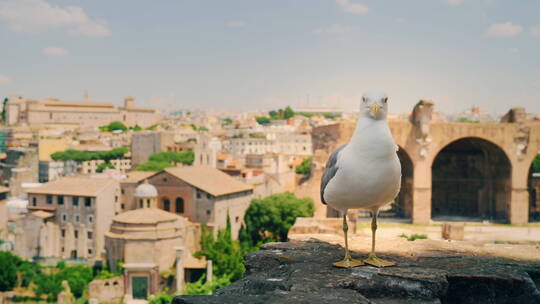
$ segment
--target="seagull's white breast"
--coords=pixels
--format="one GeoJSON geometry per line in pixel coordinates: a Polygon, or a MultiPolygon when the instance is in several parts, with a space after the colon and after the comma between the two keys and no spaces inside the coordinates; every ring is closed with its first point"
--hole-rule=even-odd
{"type": "Polygon", "coordinates": [[[345,211],[350,208],[363,208],[370,209],[384,205],[395,199],[399,192],[401,181],[401,167],[396,147],[388,128],[386,124],[365,131],[355,142],[351,141],[345,149],[339,154],[338,163],[339,168],[335,175],[325,188],[324,197],[327,203],[338,210],[345,211]]]}

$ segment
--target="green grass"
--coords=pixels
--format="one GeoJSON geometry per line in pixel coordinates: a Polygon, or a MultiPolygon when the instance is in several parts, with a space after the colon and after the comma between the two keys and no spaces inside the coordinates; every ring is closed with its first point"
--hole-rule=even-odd
{"type": "Polygon", "coordinates": [[[427,235],[423,234],[412,234],[409,236],[403,233],[400,236],[400,237],[405,238],[409,241],[414,241],[418,239],[426,239],[428,238],[427,235]]]}

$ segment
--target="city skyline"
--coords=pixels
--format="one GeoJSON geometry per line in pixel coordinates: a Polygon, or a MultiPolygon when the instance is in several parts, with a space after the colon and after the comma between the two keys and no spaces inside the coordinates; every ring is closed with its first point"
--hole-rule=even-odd
{"type": "Polygon", "coordinates": [[[512,107],[521,106],[533,113],[540,113],[540,88],[539,61],[534,59],[540,47],[540,4],[533,1],[514,3],[499,1],[442,0],[425,3],[420,1],[388,2],[342,0],[253,2],[249,1],[163,1],[149,6],[147,1],[116,1],[113,6],[104,1],[0,0],[0,37],[9,44],[0,50],[0,95],[21,94],[29,98],[56,97],[63,100],[82,100],[86,90],[94,100],[121,103],[124,96],[133,95],[140,105],[161,108],[211,108],[241,110],[269,109],[286,106],[303,106],[309,101],[312,106],[341,106],[349,110],[355,107],[364,91],[374,89],[386,91],[390,97],[392,113],[406,113],[421,98],[434,99],[437,110],[452,114],[477,105],[493,114],[502,114],[512,107]]]}

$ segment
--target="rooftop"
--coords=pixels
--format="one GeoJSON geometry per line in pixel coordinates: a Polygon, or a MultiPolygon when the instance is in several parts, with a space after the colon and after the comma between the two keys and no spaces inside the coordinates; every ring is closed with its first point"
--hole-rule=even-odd
{"type": "Polygon", "coordinates": [[[174,176],[197,188],[209,193],[214,196],[219,196],[252,190],[251,186],[242,182],[215,168],[208,166],[186,166],[184,167],[168,168],[164,170],[174,176]]]}
{"type": "Polygon", "coordinates": [[[61,195],[82,196],[95,197],[102,191],[112,183],[116,182],[114,179],[104,178],[72,177],[66,177],[58,180],[46,183],[36,188],[28,189],[28,194],[42,194],[61,195]]]}
{"type": "Polygon", "coordinates": [[[143,208],[139,209],[127,211],[118,215],[113,218],[113,222],[128,224],[156,224],[161,222],[165,222],[178,220],[181,216],[156,208],[143,208]]]}

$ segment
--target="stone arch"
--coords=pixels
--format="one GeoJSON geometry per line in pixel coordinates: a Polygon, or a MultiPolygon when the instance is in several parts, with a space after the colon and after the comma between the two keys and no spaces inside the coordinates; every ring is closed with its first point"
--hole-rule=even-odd
{"type": "Polygon", "coordinates": [[[402,170],[401,189],[395,200],[391,205],[390,209],[386,211],[381,211],[380,216],[389,216],[399,218],[409,219],[412,217],[413,199],[413,189],[414,167],[413,161],[408,152],[400,146],[397,152],[401,165],[402,170]]]}
{"type": "Polygon", "coordinates": [[[463,137],[449,142],[438,151],[433,158],[431,167],[432,175],[432,193],[431,197],[432,217],[436,219],[448,219],[471,218],[495,220],[504,220],[508,218],[511,193],[512,163],[505,150],[492,141],[479,137],[463,137]]]}
{"type": "Polygon", "coordinates": [[[161,204],[163,210],[167,211],[171,211],[171,203],[169,198],[165,196],[166,197],[162,197],[161,200],[162,201],[161,204]]]}
{"type": "Polygon", "coordinates": [[[540,222],[540,173],[535,174],[533,167],[536,155],[531,162],[530,160],[530,164],[527,177],[527,188],[529,196],[529,203],[528,218],[529,222],[540,222]]]}

